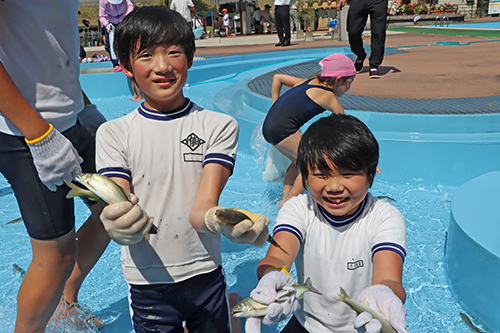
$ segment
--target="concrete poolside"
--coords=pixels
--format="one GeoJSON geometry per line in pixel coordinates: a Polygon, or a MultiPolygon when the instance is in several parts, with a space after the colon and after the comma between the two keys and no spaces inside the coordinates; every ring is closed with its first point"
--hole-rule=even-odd
{"type": "MultiPolygon", "coordinates": [[[[379,79],[368,79],[368,60],[365,60],[364,71],[357,76],[348,94],[390,98],[418,98],[422,99],[474,97],[500,95],[500,58],[497,53],[500,48],[500,31],[498,38],[441,35],[422,33],[406,33],[387,31],[386,48],[399,50],[386,55],[379,71],[383,76],[379,79]]],[[[339,41],[326,35],[327,31],[315,31],[314,35],[315,41],[308,42],[296,39],[296,35],[292,33],[292,45],[286,48],[274,46],[278,41],[276,34],[268,35],[254,35],[204,39],[196,41],[196,55],[205,55],[218,56],[245,53],[256,53],[270,51],[280,51],[284,52],[298,48],[312,48],[330,46],[345,46],[350,49],[347,41],[339,41]]],[[[96,53],[107,55],[102,46],[86,48],[89,57],[96,53]]],[[[466,23],[494,21],[499,19],[483,19],[467,20],[466,23]]],[[[369,31],[364,33],[365,47],[370,45],[369,31]]]]}

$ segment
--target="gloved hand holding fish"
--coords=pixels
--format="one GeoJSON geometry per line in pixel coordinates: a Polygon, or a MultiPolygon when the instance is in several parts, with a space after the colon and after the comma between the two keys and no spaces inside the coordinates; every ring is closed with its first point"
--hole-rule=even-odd
{"type": "Polygon", "coordinates": [[[153,223],[153,217],[149,217],[137,204],[138,198],[117,185],[114,181],[105,176],[95,173],[84,173],[76,176],[74,179],[87,188],[81,188],[70,182],[65,181],[71,190],[66,197],[70,198],[78,196],[85,196],[92,200],[100,202],[109,205],[104,208],[100,218],[106,230],[117,243],[123,245],[128,245],[137,243],[147,236],[148,233],[155,234],[159,231],[153,223]]]}
{"type": "Polygon", "coordinates": [[[130,201],[126,201],[106,206],[103,210],[100,217],[103,224],[106,230],[111,236],[114,241],[121,245],[130,245],[140,242],[149,232],[153,223],[153,218],[148,216],[146,212],[138,205],[137,206],[138,199],[135,195],[131,194],[130,201]]]}
{"type": "Polygon", "coordinates": [[[358,296],[356,301],[350,298],[342,287],[341,289],[341,295],[333,295],[332,298],[346,303],[359,314],[354,321],[354,327],[357,328],[364,326],[367,333],[408,333],[406,321],[406,310],[401,300],[394,293],[390,288],[384,285],[373,285],[364,289],[358,296]]]}
{"type": "Polygon", "coordinates": [[[208,229],[213,232],[222,234],[230,239],[239,233],[243,234],[251,228],[249,221],[254,225],[253,230],[258,231],[258,223],[261,218],[265,219],[265,228],[264,232],[260,234],[256,241],[252,242],[248,241],[241,241],[245,239],[250,241],[251,237],[249,234],[238,237],[239,239],[232,241],[236,243],[249,243],[260,246],[264,245],[264,243],[261,244],[263,238],[266,232],[267,234],[267,241],[277,247],[286,254],[288,254],[275,240],[269,233],[267,228],[269,224],[269,218],[261,214],[251,212],[243,209],[219,207],[218,206],[210,209],[205,216],[205,223],[208,229]],[[229,238],[224,232],[229,233],[229,238]]]}
{"type": "Polygon", "coordinates": [[[83,161],[77,151],[69,140],[50,124],[49,130],[41,137],[32,141],[26,140],[29,148],[39,177],[43,184],[51,191],[56,191],[58,186],[63,185],[63,181],[68,181],[73,179],[77,174],[83,172],[80,165],[83,161]]]}
{"type": "Polygon", "coordinates": [[[251,297],[244,300],[232,308],[232,315],[235,317],[247,318],[245,325],[245,332],[259,333],[261,329],[261,322],[267,325],[273,325],[291,316],[299,308],[299,304],[298,300],[302,298],[304,293],[308,291],[321,295],[319,291],[313,287],[309,277],[303,285],[297,285],[295,279],[289,275],[284,266],[281,270],[273,269],[264,275],[257,286],[251,293],[251,297]]]}
{"type": "Polygon", "coordinates": [[[263,246],[269,236],[268,228],[270,221],[268,217],[242,209],[234,208],[230,208],[215,206],[210,209],[206,212],[204,221],[207,228],[212,232],[216,234],[221,234],[230,240],[235,243],[246,243],[259,246],[263,246]]]}

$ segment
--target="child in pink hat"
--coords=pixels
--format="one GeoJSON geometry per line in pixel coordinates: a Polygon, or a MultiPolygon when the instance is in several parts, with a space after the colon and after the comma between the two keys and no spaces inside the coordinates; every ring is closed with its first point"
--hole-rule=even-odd
{"type": "Polygon", "coordinates": [[[268,112],[263,124],[262,132],[264,139],[272,145],[268,154],[268,160],[264,169],[263,178],[269,181],[266,177],[266,165],[274,165],[269,160],[270,156],[276,156],[272,148],[275,148],[292,162],[286,172],[284,179],[282,204],[290,198],[303,192],[302,182],[295,166],[298,147],[302,135],[299,130],[301,126],[317,115],[327,110],[337,114],[344,114],[344,110],[338,99],[349,90],[356,74],[356,70],[352,61],[343,54],[333,54],[320,61],[321,72],[314,78],[305,79],[283,74],[275,74],[272,83],[272,106],[268,112]],[[282,85],[293,87],[283,94],[279,96],[282,85]]]}

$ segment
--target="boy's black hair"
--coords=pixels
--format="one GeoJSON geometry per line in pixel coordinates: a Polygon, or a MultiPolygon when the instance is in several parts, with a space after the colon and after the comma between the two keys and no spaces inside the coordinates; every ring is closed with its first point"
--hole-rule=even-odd
{"type": "Polygon", "coordinates": [[[299,145],[297,159],[297,166],[302,175],[302,182],[305,189],[306,187],[306,182],[309,172],[309,168],[317,168],[326,174],[332,174],[332,170],[328,166],[325,156],[339,168],[355,171],[359,171],[366,170],[369,186],[371,186],[375,175],[379,157],[379,145],[372,133],[365,124],[354,116],[342,114],[332,114],[331,116],[325,117],[320,119],[311,125],[306,131],[302,137],[299,145]]]}
{"type": "Polygon", "coordinates": [[[178,13],[169,9],[164,6],[147,6],[136,8],[123,19],[117,26],[115,30],[113,47],[118,58],[128,70],[131,67],[130,58],[141,52],[152,45],[166,44],[171,45],[178,45],[182,47],[188,59],[191,60],[196,49],[194,34],[184,18],[178,13]],[[139,45],[137,50],[138,41],[139,45]]]}

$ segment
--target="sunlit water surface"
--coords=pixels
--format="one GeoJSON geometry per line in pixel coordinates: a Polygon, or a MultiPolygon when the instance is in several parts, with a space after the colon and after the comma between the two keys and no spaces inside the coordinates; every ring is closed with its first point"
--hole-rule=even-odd
{"type": "MultiPolygon", "coordinates": [[[[376,179],[371,190],[373,195],[394,199],[393,203],[402,213],[406,221],[408,235],[406,260],[404,266],[404,285],[407,291],[406,307],[408,312],[407,318],[409,331],[413,333],[445,332],[454,333],[467,333],[471,330],[462,322],[459,312],[466,312],[452,295],[445,272],[445,243],[450,215],[450,200],[456,188],[441,186],[427,186],[423,184],[391,184],[376,179]]],[[[0,204],[2,215],[0,225],[0,332],[13,332],[16,313],[16,296],[22,280],[21,274],[14,265],[26,270],[31,260],[31,252],[28,235],[22,222],[6,224],[20,216],[14,196],[10,193],[6,180],[0,177],[0,204]]],[[[84,283],[79,298],[94,314],[102,318],[106,324],[100,331],[104,333],[122,333],[133,332],[130,322],[127,299],[128,289],[121,272],[119,246],[111,243],[84,283]]],[[[224,190],[220,202],[223,206],[244,208],[262,213],[270,217],[273,224],[278,212],[278,202],[281,197],[281,184],[265,183],[261,178],[262,164],[257,164],[253,155],[239,152],[235,170],[224,190]]],[[[259,261],[266,253],[267,245],[262,248],[234,244],[223,238],[222,252],[229,290],[237,292],[246,297],[257,283],[256,268],[259,261]]],[[[109,119],[116,118],[129,112],[139,104],[130,101],[129,96],[93,100],[109,119]]],[[[229,87],[231,82],[192,86],[185,90],[187,96],[200,105],[213,110],[217,109],[213,102],[213,95],[225,85],[229,87]]],[[[57,322],[48,328],[47,332],[74,332],[79,331],[69,322],[57,322]]],[[[76,200],[77,227],[87,218],[87,210],[80,200],[76,200]]],[[[279,332],[285,323],[276,326],[263,328],[263,332],[279,332]]],[[[81,332],[96,332],[95,328],[88,326],[81,332]]]]}

